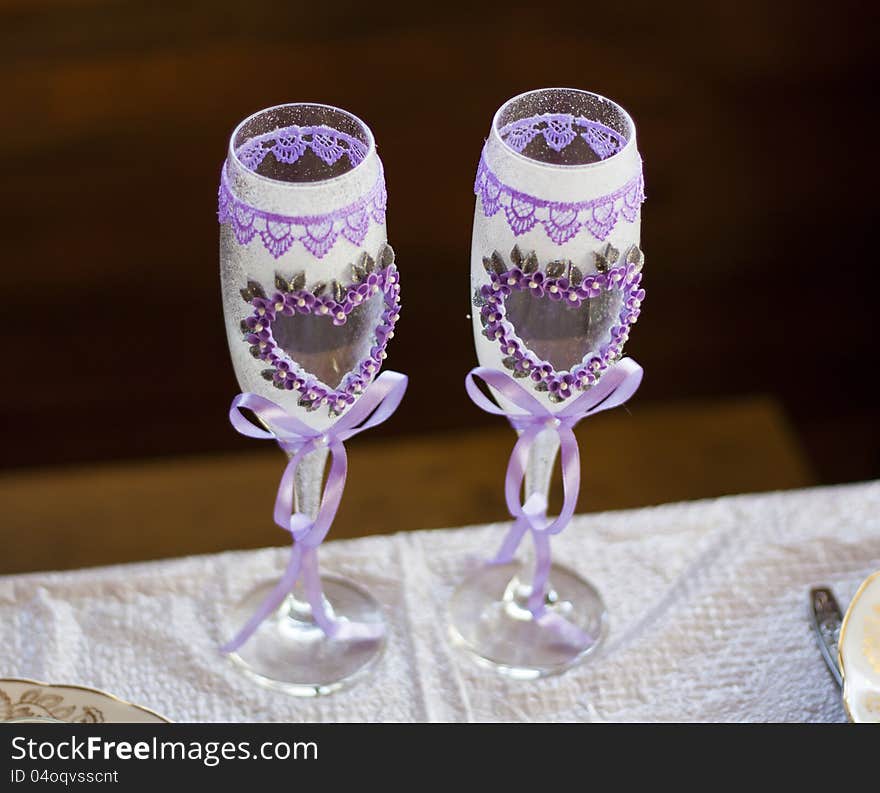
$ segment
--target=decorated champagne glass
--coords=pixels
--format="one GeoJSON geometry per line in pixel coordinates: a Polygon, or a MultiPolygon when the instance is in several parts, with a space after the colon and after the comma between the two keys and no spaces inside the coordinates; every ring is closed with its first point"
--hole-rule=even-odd
{"type": "MultiPolygon", "coordinates": [[[[399,281],[385,222],[386,193],[383,172],[371,131],[360,119],[338,108],[317,104],[287,104],[260,111],[241,122],[232,134],[219,190],[220,262],[223,305],[231,357],[242,393],[233,400],[229,419],[243,435],[275,441],[289,455],[274,509],[275,522],[291,534],[291,555],[281,579],[260,583],[226,615],[229,640],[221,649],[258,682],[301,696],[333,692],[378,658],[385,643],[385,630],[380,605],[364,588],[339,577],[319,575],[317,553],[340,504],[347,466],[343,440],[388,418],[402,398],[407,378],[394,372],[379,373],[399,312],[399,281]]],[[[255,505],[254,521],[268,515],[268,505],[255,505]]]]}
{"type": "Polygon", "coordinates": [[[485,411],[506,416],[519,435],[507,471],[504,494],[514,522],[493,561],[472,573],[453,594],[450,614],[452,639],[481,663],[517,678],[533,678],[560,672],[595,651],[607,630],[606,610],[597,588],[574,571],[551,562],[550,539],[568,525],[576,506],[579,483],[579,453],[572,429],[580,419],[625,402],[640,384],[641,367],[620,355],[645,296],[640,284],[643,258],[639,245],[641,204],[644,198],[642,170],[632,118],[617,104],[593,93],[571,89],[541,89],[512,98],[497,111],[481,156],[475,183],[476,202],[472,242],[471,291],[475,345],[480,364],[465,381],[471,398],[485,411]],[[562,511],[555,519],[547,516],[548,492],[560,447],[564,500],[562,511]],[[484,381],[492,400],[478,387],[477,378],[484,381]]]}

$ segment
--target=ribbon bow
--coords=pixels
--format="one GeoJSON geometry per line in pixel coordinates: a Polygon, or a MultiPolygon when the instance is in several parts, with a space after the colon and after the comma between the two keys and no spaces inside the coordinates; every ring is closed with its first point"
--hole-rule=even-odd
{"type": "MultiPolygon", "coordinates": [[[[221,648],[222,652],[233,652],[246,642],[263,621],[277,609],[302,575],[305,594],[316,622],[328,637],[339,637],[343,625],[326,612],[318,570],[317,549],[326,537],[340,504],[347,474],[347,458],[344,441],[387,420],[397,409],[406,390],[408,378],[398,372],[385,371],[367,388],[354,405],[327,429],[321,431],[310,427],[267,398],[251,393],[241,393],[234,398],[229,413],[230,422],[239,433],[253,438],[274,440],[290,457],[280,483],[274,507],[274,521],[291,534],[293,543],[288,564],[280,581],[232,640],[221,648]],[[294,511],[294,485],[297,468],[306,456],[322,446],[327,446],[332,459],[316,517],[294,511]],[[241,413],[240,408],[250,409],[269,429],[258,428],[241,413]]],[[[346,633],[367,638],[373,626],[345,623],[346,633]]]]}
{"type": "Polygon", "coordinates": [[[492,563],[506,563],[511,561],[525,533],[529,530],[535,544],[536,566],[528,607],[536,618],[543,612],[544,594],[550,568],[550,537],[562,531],[569,523],[575,512],[580,485],[580,468],[579,449],[573,429],[582,419],[625,403],[639,387],[643,374],[642,367],[630,358],[623,358],[607,370],[595,385],[557,411],[548,408],[505,372],[485,367],[476,367],[466,375],[465,384],[468,395],[477,406],[488,413],[505,416],[520,434],[509,460],[505,481],[505,500],[514,522],[492,563]],[[520,498],[530,452],[539,434],[545,430],[553,430],[559,435],[564,496],[562,511],[553,521],[546,519],[547,501],[542,494],[534,493],[521,505],[520,498]],[[506,411],[484,395],[475,382],[475,377],[479,377],[507,400],[514,404],[521,412],[506,411]]]}

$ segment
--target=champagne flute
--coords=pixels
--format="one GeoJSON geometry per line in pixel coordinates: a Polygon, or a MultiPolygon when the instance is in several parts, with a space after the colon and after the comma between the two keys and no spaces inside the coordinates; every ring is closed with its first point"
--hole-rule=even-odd
{"type": "MultiPolygon", "coordinates": [[[[641,165],[633,121],[619,105],[593,93],[551,87],[513,97],[496,112],[480,161],[474,189],[477,195],[472,240],[471,288],[476,353],[482,367],[506,373],[544,408],[558,415],[589,390],[605,388],[620,356],[645,294],[641,288],[640,209],[644,197],[641,165]]],[[[548,579],[529,552],[524,563],[511,558],[521,533],[515,525],[495,563],[476,571],[457,590],[450,605],[452,638],[481,663],[517,678],[533,678],[562,671],[597,649],[606,629],[606,610],[597,590],[575,572],[553,563],[548,579]]],[[[549,427],[536,434],[525,467],[525,511],[547,527],[546,504],[554,466],[560,447],[560,433],[549,427]]],[[[518,413],[509,388],[502,391],[490,385],[491,394],[507,413],[518,413]]],[[[630,372],[631,391],[637,387],[641,369],[627,360],[638,373],[630,372]]],[[[549,540],[538,548],[549,566],[549,540]]],[[[532,532],[537,548],[542,535],[532,532]]]]}
{"type": "MultiPolygon", "coordinates": [[[[266,431],[236,427],[252,437],[274,437],[293,460],[291,474],[296,515],[288,527],[292,506],[284,503],[282,483],[275,520],[294,535],[296,586],[285,593],[283,583],[268,582],[255,588],[228,615],[229,629],[246,626],[224,649],[255,680],[295,695],[311,695],[333,692],[377,659],[385,644],[381,607],[367,591],[343,578],[317,575],[317,552],[303,534],[303,526],[316,521],[322,508],[322,488],[333,427],[353,412],[379,371],[399,312],[399,282],[392,249],[386,242],[384,173],[370,129],[360,119],[338,108],[317,104],[286,104],[260,111],[241,122],[231,136],[219,192],[220,266],[224,314],[233,367],[245,398],[238,406],[254,408],[266,431]],[[311,442],[289,435],[293,423],[311,442]]],[[[339,478],[331,465],[329,476],[339,478]]]]}

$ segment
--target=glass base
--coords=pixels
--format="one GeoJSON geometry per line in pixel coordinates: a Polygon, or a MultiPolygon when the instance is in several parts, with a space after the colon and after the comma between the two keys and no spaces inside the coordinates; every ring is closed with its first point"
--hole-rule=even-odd
{"type": "MultiPolygon", "coordinates": [[[[379,658],[385,646],[386,628],[380,604],[366,591],[342,578],[321,576],[327,611],[344,624],[339,637],[330,638],[312,621],[309,605],[290,596],[276,612],[265,620],[245,643],[228,657],[250,677],[262,685],[296,696],[319,696],[332,693],[353,682],[379,658]],[[356,627],[355,631],[347,631],[346,627],[356,627]]],[[[228,616],[228,624],[233,632],[246,622],[272,590],[277,582],[271,581],[256,588],[232,609],[228,616]]]]}
{"type": "Polygon", "coordinates": [[[557,565],[552,565],[545,613],[537,620],[526,607],[530,586],[517,577],[523,567],[518,560],[504,565],[487,565],[472,573],[456,590],[450,603],[450,631],[453,642],[481,665],[502,674],[519,679],[533,679],[560,673],[583,660],[598,648],[607,630],[607,617],[603,601],[595,588],[571,570],[557,565]]]}

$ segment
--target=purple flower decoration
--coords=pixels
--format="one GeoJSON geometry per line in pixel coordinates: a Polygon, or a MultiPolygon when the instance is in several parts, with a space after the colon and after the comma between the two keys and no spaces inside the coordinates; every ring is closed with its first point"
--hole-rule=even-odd
{"type": "Polygon", "coordinates": [[[357,400],[354,395],[347,393],[336,393],[329,396],[330,408],[331,415],[338,415],[342,413],[357,400]]]}
{"type": "Polygon", "coordinates": [[[546,281],[545,290],[546,295],[552,300],[563,300],[566,296],[569,286],[569,282],[567,278],[558,278],[556,279],[549,279],[546,281]]]}
{"type": "Polygon", "coordinates": [[[584,298],[582,297],[577,289],[573,287],[569,287],[564,294],[562,300],[566,305],[573,307],[579,307],[582,303],[584,298]]]}
{"type": "Polygon", "coordinates": [[[545,288],[547,280],[543,272],[537,271],[530,275],[527,284],[529,291],[534,295],[538,297],[543,297],[545,293],[545,288]]]}
{"type": "Polygon", "coordinates": [[[629,334],[629,329],[628,325],[620,325],[612,328],[611,333],[611,347],[619,354],[628,338],[629,334]]]}
{"type": "Polygon", "coordinates": [[[600,353],[603,360],[603,368],[605,368],[613,363],[621,354],[621,347],[622,345],[614,341],[612,341],[600,347],[600,353]]]}
{"type": "Polygon", "coordinates": [[[536,362],[531,355],[526,352],[517,349],[513,354],[515,360],[514,371],[523,375],[530,375],[534,368],[535,370],[536,362]]]}
{"type": "Polygon", "coordinates": [[[493,294],[497,296],[509,296],[511,293],[511,286],[507,283],[507,279],[498,274],[493,272],[490,276],[490,289],[493,294]]]}
{"type": "Polygon", "coordinates": [[[502,314],[494,304],[486,304],[481,309],[481,316],[484,323],[495,323],[500,322],[503,316],[502,314]]]}
{"type": "Polygon", "coordinates": [[[584,278],[577,290],[578,295],[583,299],[588,299],[598,297],[601,293],[603,289],[605,279],[601,275],[595,276],[590,275],[584,278]]]}
{"type": "Polygon", "coordinates": [[[603,360],[599,357],[593,356],[586,362],[586,366],[588,370],[594,373],[598,373],[604,368],[604,364],[603,360]]]}
{"type": "Polygon", "coordinates": [[[365,389],[367,382],[363,377],[357,374],[350,374],[346,380],[345,393],[351,394],[353,399],[365,389]]]}
{"type": "Polygon", "coordinates": [[[505,337],[499,344],[502,353],[507,356],[515,356],[518,354],[522,354],[519,346],[515,340],[508,338],[505,337]]]}
{"type": "Polygon", "coordinates": [[[636,289],[629,294],[625,301],[625,306],[631,310],[638,310],[645,296],[645,289],[636,289]]]}
{"type": "Polygon", "coordinates": [[[378,345],[384,348],[389,340],[393,337],[394,333],[392,324],[382,324],[376,330],[376,338],[378,345]]]}
{"type": "Polygon", "coordinates": [[[610,269],[606,274],[606,281],[610,289],[620,288],[623,285],[625,277],[625,269],[621,267],[610,269]]]}
{"type": "Polygon", "coordinates": [[[366,283],[349,290],[341,307],[343,312],[346,316],[356,308],[366,303],[370,296],[371,288],[366,283]]]}
{"type": "Polygon", "coordinates": [[[499,346],[504,347],[508,340],[504,325],[499,322],[486,326],[483,331],[483,335],[491,341],[498,342],[499,346]]]}
{"type": "Polygon", "coordinates": [[[377,344],[370,348],[370,357],[381,367],[382,362],[387,356],[385,349],[385,345],[377,344]]]}
{"type": "Polygon", "coordinates": [[[502,279],[503,283],[511,289],[520,289],[524,276],[523,272],[518,268],[513,268],[507,272],[502,279]]]}
{"type": "Polygon", "coordinates": [[[555,376],[549,384],[549,389],[551,397],[559,401],[565,400],[571,396],[575,385],[575,379],[571,372],[555,376]]]}
{"type": "Polygon", "coordinates": [[[580,366],[573,373],[574,378],[577,385],[582,391],[592,386],[598,379],[597,375],[588,368],[584,366],[580,366]]]}
{"type": "Polygon", "coordinates": [[[288,305],[299,314],[310,314],[318,299],[309,291],[301,290],[288,296],[288,305]]]}
{"type": "Polygon", "coordinates": [[[284,310],[286,303],[286,296],[279,292],[275,292],[270,299],[272,304],[272,308],[276,315],[284,310]]]}
{"type": "Polygon", "coordinates": [[[625,283],[628,285],[633,287],[638,286],[641,280],[641,273],[637,265],[631,263],[627,267],[625,273],[625,283]]]}
{"type": "Polygon", "coordinates": [[[288,390],[292,390],[295,384],[296,376],[292,366],[285,361],[280,361],[275,364],[275,369],[273,375],[273,379],[276,386],[288,390]]]}
{"type": "Polygon", "coordinates": [[[545,362],[539,362],[534,365],[530,374],[530,377],[533,382],[538,383],[547,380],[553,376],[554,371],[551,365],[545,362]]]}
{"type": "Polygon", "coordinates": [[[275,319],[274,301],[267,298],[255,297],[251,302],[254,307],[256,316],[264,317],[270,322],[275,319]]]}
{"type": "Polygon", "coordinates": [[[267,317],[250,316],[244,320],[243,326],[248,342],[252,344],[256,344],[260,341],[267,341],[271,338],[269,329],[270,323],[267,317]]]}

